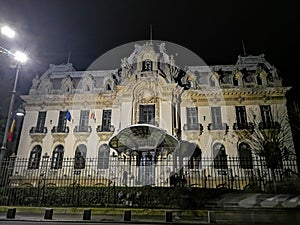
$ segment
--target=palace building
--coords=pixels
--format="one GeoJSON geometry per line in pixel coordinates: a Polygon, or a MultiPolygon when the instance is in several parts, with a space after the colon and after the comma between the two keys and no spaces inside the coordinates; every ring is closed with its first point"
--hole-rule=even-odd
{"type": "MultiPolygon", "coordinates": [[[[256,165],[255,157],[260,156],[246,137],[252,136],[255,129],[266,130],[279,129],[283,126],[280,115],[287,115],[286,102],[286,94],[290,87],[284,87],[275,67],[268,62],[263,55],[253,56],[238,56],[237,61],[230,65],[195,65],[177,66],[176,55],[167,54],[168,44],[149,41],[134,46],[131,54],[120,60],[120,67],[109,70],[95,70],[77,71],[71,63],[59,65],[50,65],[49,69],[32,81],[32,86],[28,94],[21,96],[25,104],[26,115],[24,119],[16,159],[28,159],[25,165],[18,167],[17,160],[14,168],[15,186],[26,182],[35,185],[33,177],[42,174],[49,177],[49,184],[56,185],[68,184],[68,176],[81,176],[81,183],[88,180],[89,185],[95,185],[113,180],[117,185],[170,185],[168,178],[181,170],[181,175],[199,174],[199,176],[212,177],[212,169],[219,176],[246,176],[256,165]],[[231,170],[230,157],[247,160],[234,161],[238,166],[231,170]],[[62,181],[50,177],[63,177],[62,181]]],[[[291,138],[286,146],[282,146],[294,152],[293,142],[291,138]]],[[[202,181],[193,180],[194,184],[202,186],[202,181]]],[[[289,125],[288,132],[292,137],[289,125]]]]}

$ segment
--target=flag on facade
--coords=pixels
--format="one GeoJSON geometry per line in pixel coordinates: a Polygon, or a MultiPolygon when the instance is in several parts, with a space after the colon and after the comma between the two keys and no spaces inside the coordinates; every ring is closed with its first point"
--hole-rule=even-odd
{"type": "Polygon", "coordinates": [[[14,117],[13,120],[14,121],[12,121],[8,136],[8,142],[12,142],[14,130],[16,121],[14,117]]]}
{"type": "Polygon", "coordinates": [[[95,118],[95,113],[93,111],[90,115],[90,118],[93,119],[95,118]]]}
{"type": "Polygon", "coordinates": [[[71,117],[72,118],[70,113],[68,109],[66,111],[66,120],[71,121],[71,117]]]}

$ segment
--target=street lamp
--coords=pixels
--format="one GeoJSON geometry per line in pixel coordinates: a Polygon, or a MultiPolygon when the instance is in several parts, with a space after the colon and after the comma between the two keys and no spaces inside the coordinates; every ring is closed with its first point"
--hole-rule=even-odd
{"type": "Polygon", "coordinates": [[[15,36],[15,31],[8,26],[5,26],[1,27],[1,33],[9,38],[14,38],[15,36]]]}
{"type": "MultiPolygon", "coordinates": [[[[0,46],[3,51],[1,52],[11,56],[13,56],[16,61],[16,72],[14,84],[11,99],[7,118],[5,130],[3,138],[2,145],[0,149],[0,170],[1,168],[3,159],[7,150],[6,147],[9,131],[10,122],[12,114],[13,107],[15,100],[16,90],[19,73],[21,65],[21,63],[25,63],[27,60],[27,56],[23,53],[19,51],[13,53],[9,51],[5,48],[1,46],[0,46]]],[[[4,34],[9,37],[13,37],[14,31],[1,28],[1,33],[4,34]]]]}

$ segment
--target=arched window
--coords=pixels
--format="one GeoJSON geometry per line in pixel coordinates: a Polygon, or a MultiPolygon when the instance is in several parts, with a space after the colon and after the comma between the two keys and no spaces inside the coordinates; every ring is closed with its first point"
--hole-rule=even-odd
{"type": "Polygon", "coordinates": [[[239,86],[239,79],[235,76],[233,76],[233,85],[235,86],[239,86]]]}
{"type": "Polygon", "coordinates": [[[262,77],[261,79],[260,75],[257,75],[256,79],[257,83],[257,85],[262,85],[263,84],[262,77]]]}
{"type": "Polygon", "coordinates": [[[240,143],[238,147],[238,152],[240,164],[240,168],[247,169],[252,169],[253,167],[252,155],[250,146],[246,143],[240,143]]]}
{"type": "Polygon", "coordinates": [[[98,151],[98,169],[108,169],[109,165],[109,152],[110,150],[108,145],[106,144],[102,144],[104,145],[101,145],[98,151]]]}
{"type": "Polygon", "coordinates": [[[152,71],[152,61],[148,59],[142,62],[142,71],[152,71]]]}
{"type": "Polygon", "coordinates": [[[64,147],[61,145],[57,145],[59,146],[56,146],[53,152],[52,156],[51,165],[51,169],[61,169],[62,167],[64,152],[64,147]]]}
{"type": "Polygon", "coordinates": [[[267,74],[267,77],[266,78],[268,83],[270,83],[274,82],[272,74],[267,74]]]}
{"type": "Polygon", "coordinates": [[[82,144],[78,146],[75,151],[74,170],[75,169],[83,169],[85,168],[85,164],[86,158],[87,149],[85,145],[82,144]]]}
{"type": "Polygon", "coordinates": [[[111,91],[112,90],[111,85],[112,84],[107,83],[106,85],[106,89],[107,91],[111,91]]]}
{"type": "Polygon", "coordinates": [[[36,145],[32,150],[30,153],[30,155],[28,165],[28,169],[38,169],[39,167],[39,165],[41,157],[42,147],[40,145],[36,145]]]}
{"type": "Polygon", "coordinates": [[[215,87],[216,85],[216,83],[214,79],[212,78],[210,78],[210,82],[209,83],[211,87],[215,87]]]}
{"type": "Polygon", "coordinates": [[[201,158],[202,154],[201,150],[197,144],[194,144],[195,148],[195,149],[192,156],[191,157],[188,162],[188,168],[191,169],[200,169],[201,167],[201,158]]]}
{"type": "Polygon", "coordinates": [[[219,169],[227,169],[228,165],[227,164],[227,157],[224,145],[220,144],[221,143],[216,143],[215,145],[214,143],[213,150],[214,164],[214,168],[219,169]]]}

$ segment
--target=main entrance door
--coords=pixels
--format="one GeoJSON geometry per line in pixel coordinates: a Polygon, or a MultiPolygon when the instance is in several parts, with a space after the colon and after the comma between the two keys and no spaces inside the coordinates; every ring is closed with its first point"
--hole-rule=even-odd
{"type": "Polygon", "coordinates": [[[155,152],[153,151],[145,151],[147,152],[142,152],[142,154],[140,154],[140,165],[138,165],[138,183],[144,185],[149,185],[154,184],[155,180],[155,152]]]}

